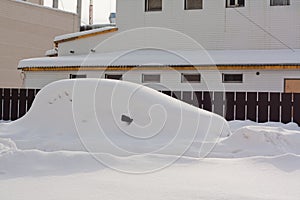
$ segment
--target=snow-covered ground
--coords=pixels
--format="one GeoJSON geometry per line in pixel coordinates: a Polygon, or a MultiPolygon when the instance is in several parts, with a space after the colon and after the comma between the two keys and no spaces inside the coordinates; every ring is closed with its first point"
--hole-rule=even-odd
{"type": "Polygon", "coordinates": [[[229,123],[217,116],[172,99],[150,89],[126,83],[120,85],[113,81],[105,81],[93,86],[94,81],[82,82],[62,81],[47,87],[40,92],[28,114],[20,120],[0,123],[0,199],[28,199],[32,200],[41,199],[178,199],[245,199],[300,200],[300,128],[295,124],[268,123],[260,124],[248,121],[233,121],[229,123]],[[121,121],[120,114],[129,115],[133,120],[132,125],[121,121]],[[84,86],[95,89],[91,95],[84,86]],[[124,98],[114,96],[116,91],[124,98]],[[179,131],[172,135],[173,127],[179,131]],[[107,96],[113,97],[106,99],[105,94],[114,91],[107,96]],[[94,117],[100,120],[95,124],[94,117]],[[94,105],[93,109],[89,109],[89,105],[94,105]],[[91,98],[98,101],[90,102],[91,98]],[[113,121],[105,120],[103,116],[113,121]],[[131,101],[124,101],[127,97],[131,101]],[[141,99],[146,99],[140,104],[141,99]],[[159,131],[154,129],[160,127],[159,131]],[[125,87],[127,92],[123,92],[125,87]]]}

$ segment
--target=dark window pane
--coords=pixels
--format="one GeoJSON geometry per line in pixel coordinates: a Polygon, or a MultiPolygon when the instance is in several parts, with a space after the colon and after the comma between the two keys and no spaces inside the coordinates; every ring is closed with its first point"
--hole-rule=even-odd
{"type": "Polygon", "coordinates": [[[199,74],[182,74],[181,81],[184,82],[189,82],[200,83],[201,81],[201,75],[199,74]]]}
{"type": "Polygon", "coordinates": [[[146,83],[144,82],[160,82],[160,75],[153,75],[147,74],[143,74],[142,81],[142,82],[146,83]]]}
{"type": "Polygon", "coordinates": [[[162,9],[162,0],[146,0],[146,11],[161,11],[162,9]]]}
{"type": "Polygon", "coordinates": [[[109,79],[122,80],[122,74],[105,74],[105,79],[109,79]]]}
{"type": "Polygon", "coordinates": [[[245,0],[226,0],[226,7],[244,7],[245,5],[245,0]]]}
{"type": "Polygon", "coordinates": [[[83,78],[87,78],[87,75],[83,74],[70,74],[70,79],[83,78]]]}
{"type": "Polygon", "coordinates": [[[243,81],[243,74],[223,74],[223,77],[222,78],[224,83],[242,83],[243,81]]]}
{"type": "Polygon", "coordinates": [[[270,2],[271,6],[279,6],[290,5],[290,0],[271,0],[271,4],[270,2]]]}
{"type": "Polygon", "coordinates": [[[202,9],[203,7],[203,3],[202,5],[203,0],[185,0],[185,8],[186,10],[195,9],[202,9]]]}

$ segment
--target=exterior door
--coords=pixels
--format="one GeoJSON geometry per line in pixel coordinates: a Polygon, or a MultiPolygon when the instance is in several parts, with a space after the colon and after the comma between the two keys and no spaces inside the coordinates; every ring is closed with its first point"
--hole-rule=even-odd
{"type": "Polygon", "coordinates": [[[287,93],[300,93],[300,79],[285,79],[284,82],[284,92],[287,93]]]}

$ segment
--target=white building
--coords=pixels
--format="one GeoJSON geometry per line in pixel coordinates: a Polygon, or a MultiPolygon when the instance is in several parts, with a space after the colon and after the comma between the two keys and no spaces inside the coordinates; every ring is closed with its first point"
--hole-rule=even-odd
{"type": "Polygon", "coordinates": [[[54,41],[58,49],[58,57],[48,58],[37,58],[24,60],[19,63],[19,67],[26,76],[24,84],[28,87],[40,87],[59,79],[86,77],[115,78],[148,85],[157,89],[182,90],[208,90],[300,92],[300,19],[300,0],[294,0],[137,0],[117,0],[117,17],[116,26],[71,34],[56,37],[54,41]]]}

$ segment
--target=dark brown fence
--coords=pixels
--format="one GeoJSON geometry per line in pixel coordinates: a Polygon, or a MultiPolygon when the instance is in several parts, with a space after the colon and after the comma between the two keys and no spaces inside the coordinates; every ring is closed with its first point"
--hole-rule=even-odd
{"type": "Polygon", "coordinates": [[[15,89],[3,88],[5,89],[0,88],[0,120],[15,120],[21,117],[28,111],[31,106],[36,94],[40,90],[36,89],[15,89]]]}
{"type": "Polygon", "coordinates": [[[280,93],[258,92],[206,92],[198,91],[194,92],[184,91],[162,91],[163,93],[198,107],[218,114],[226,118],[228,121],[233,120],[249,120],[259,122],[266,122],[270,121],[287,123],[294,122],[300,125],[300,93],[280,93]]]}
{"type": "MultiPolygon", "coordinates": [[[[258,122],[266,122],[270,121],[287,123],[294,122],[300,125],[300,93],[279,93],[257,92],[216,92],[196,91],[192,92],[188,91],[162,91],[163,93],[198,107],[218,114],[226,118],[228,121],[233,120],[250,120],[258,122]]],[[[15,120],[23,116],[30,108],[35,97],[39,90],[37,89],[0,89],[0,120],[15,120]]]]}

